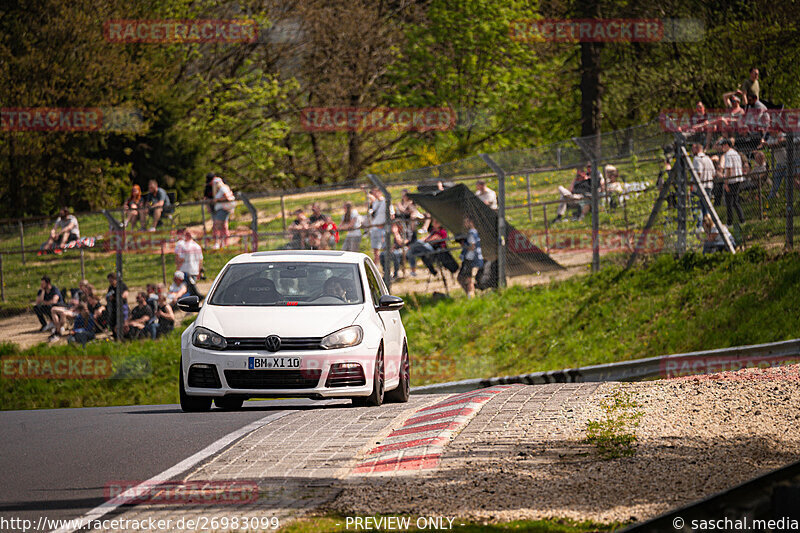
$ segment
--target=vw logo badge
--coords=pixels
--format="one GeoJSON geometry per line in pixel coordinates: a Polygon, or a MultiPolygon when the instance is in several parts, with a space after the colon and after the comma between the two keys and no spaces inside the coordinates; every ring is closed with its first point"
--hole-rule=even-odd
{"type": "Polygon", "coordinates": [[[265,343],[266,349],[271,352],[276,352],[280,350],[281,344],[281,340],[279,336],[275,335],[271,335],[265,338],[265,343]]]}

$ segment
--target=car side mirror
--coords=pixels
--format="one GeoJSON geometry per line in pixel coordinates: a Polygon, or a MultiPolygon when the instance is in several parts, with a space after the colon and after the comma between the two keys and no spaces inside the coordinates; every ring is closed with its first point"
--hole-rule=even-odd
{"type": "Polygon", "coordinates": [[[177,300],[177,307],[181,310],[185,312],[199,312],[200,308],[200,298],[195,295],[188,295],[182,297],[177,300]]]}
{"type": "Polygon", "coordinates": [[[398,311],[404,307],[404,301],[400,298],[396,296],[388,295],[382,295],[379,300],[379,306],[377,307],[377,311],[398,311]]]}

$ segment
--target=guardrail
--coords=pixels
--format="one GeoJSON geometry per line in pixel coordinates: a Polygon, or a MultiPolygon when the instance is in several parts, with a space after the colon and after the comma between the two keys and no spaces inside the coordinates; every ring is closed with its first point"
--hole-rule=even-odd
{"type": "Polygon", "coordinates": [[[710,371],[730,370],[744,367],[751,363],[800,358],[800,338],[786,341],[669,355],[562,370],[536,372],[522,375],[472,379],[415,387],[410,390],[415,394],[435,394],[464,392],[504,384],[537,384],[579,382],[636,381],[650,378],[703,373],[710,371]]]}

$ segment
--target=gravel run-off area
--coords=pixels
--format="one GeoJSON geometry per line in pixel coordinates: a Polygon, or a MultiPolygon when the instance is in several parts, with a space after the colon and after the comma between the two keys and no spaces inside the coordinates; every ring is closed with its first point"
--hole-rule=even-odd
{"type": "Polygon", "coordinates": [[[737,372],[636,383],[568,384],[516,386],[496,396],[447,447],[438,469],[409,476],[349,479],[349,484],[326,509],[348,515],[394,514],[454,516],[488,523],[521,519],[564,518],[608,524],[643,520],[733,486],[800,459],[800,365],[764,369],[745,369],[737,372]],[[621,391],[629,391],[641,414],[634,456],[602,460],[593,446],[585,443],[587,422],[607,418],[600,401],[621,391]]]}

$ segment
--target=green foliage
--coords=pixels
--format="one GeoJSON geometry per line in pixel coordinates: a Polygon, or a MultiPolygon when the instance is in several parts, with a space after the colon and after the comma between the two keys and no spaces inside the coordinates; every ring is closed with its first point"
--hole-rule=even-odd
{"type": "Polygon", "coordinates": [[[600,404],[605,416],[602,420],[588,421],[586,432],[587,434],[586,441],[595,446],[600,456],[605,459],[611,459],[630,456],[634,454],[637,441],[636,429],[643,414],[635,410],[641,406],[636,402],[632,393],[618,389],[608,397],[603,399],[600,404]]]}

